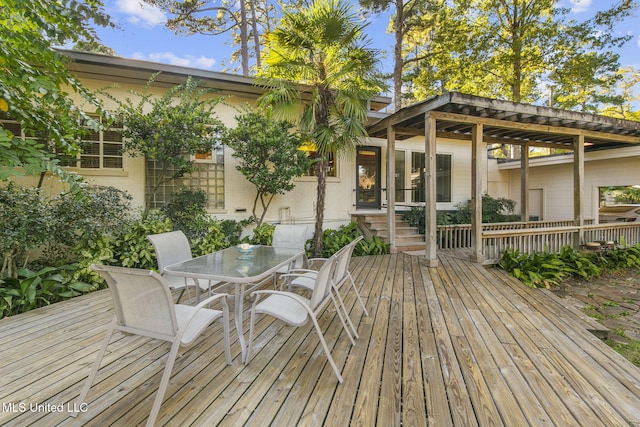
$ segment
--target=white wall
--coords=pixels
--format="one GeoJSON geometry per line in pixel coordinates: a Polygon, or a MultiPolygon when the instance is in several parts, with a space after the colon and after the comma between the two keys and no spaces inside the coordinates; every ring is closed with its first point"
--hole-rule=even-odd
{"type": "MultiPolygon", "coordinates": [[[[598,187],[635,185],[640,184],[640,148],[632,147],[620,149],[605,150],[585,154],[584,200],[584,219],[592,219],[597,218],[598,204],[598,187]]],[[[562,220],[573,219],[573,155],[530,160],[529,189],[543,189],[543,207],[545,220],[562,220]]],[[[505,164],[503,170],[509,173],[509,198],[520,201],[520,169],[505,164]]]]}

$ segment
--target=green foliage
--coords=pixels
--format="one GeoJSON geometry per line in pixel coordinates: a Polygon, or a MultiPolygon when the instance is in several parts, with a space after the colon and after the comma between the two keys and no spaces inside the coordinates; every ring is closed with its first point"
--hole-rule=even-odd
{"type": "MultiPolygon", "coordinates": [[[[507,222],[516,219],[513,214],[515,208],[516,202],[506,198],[495,198],[485,193],[482,197],[482,222],[486,223],[507,222]]],[[[471,224],[471,201],[469,200],[465,202],[456,204],[455,222],[459,224],[471,224]]]]}
{"type": "Polygon", "coordinates": [[[466,0],[438,1],[426,0],[420,4],[429,11],[409,23],[404,48],[406,54],[421,59],[409,63],[409,73],[404,76],[413,93],[407,95],[418,101],[448,90],[517,102],[534,103],[547,95],[540,88],[554,86],[554,106],[592,112],[601,103],[620,103],[613,94],[617,82],[620,78],[616,73],[619,67],[618,55],[613,52],[629,39],[629,35],[616,32],[615,27],[618,22],[632,15],[637,6],[635,1],[619,1],[610,9],[598,11],[590,19],[580,22],[568,19],[569,7],[559,7],[555,0],[522,1],[508,0],[501,1],[485,0],[470,2],[466,0]]]}
{"type": "MultiPolygon", "coordinates": [[[[402,215],[403,219],[407,220],[410,226],[417,228],[420,234],[425,234],[425,206],[412,206],[409,211],[404,211],[402,215]]],[[[455,223],[455,216],[448,211],[436,211],[436,225],[447,225],[455,223]]]]}
{"type": "Polygon", "coordinates": [[[237,123],[236,128],[226,131],[225,143],[234,150],[232,156],[238,159],[237,169],[256,187],[257,192],[253,205],[252,214],[257,220],[257,225],[260,226],[275,195],[291,191],[295,186],[292,178],[303,175],[308,170],[311,162],[304,152],[299,149],[304,140],[299,133],[291,131],[292,124],[274,119],[270,107],[262,112],[249,112],[236,117],[237,123]],[[261,204],[262,212],[259,216],[257,210],[258,200],[261,204]]]}
{"type": "Polygon", "coordinates": [[[157,189],[166,182],[193,172],[195,166],[190,156],[198,153],[209,152],[220,143],[220,136],[224,128],[220,120],[216,118],[214,109],[223,99],[219,97],[215,98],[206,97],[211,91],[199,87],[195,80],[189,77],[185,83],[166,90],[161,97],[154,96],[149,90],[157,76],[153,75],[141,93],[131,91],[139,100],[135,102],[128,98],[119,105],[118,114],[124,126],[124,151],[131,155],[141,155],[152,161],[157,161],[160,166],[160,177],[154,184],[147,195],[146,208],[149,209],[157,189]]]}
{"type": "Polygon", "coordinates": [[[242,223],[232,220],[229,219],[225,220],[220,220],[220,228],[222,233],[224,237],[223,241],[223,245],[225,248],[239,244],[241,242],[240,237],[243,227],[242,223]]]}
{"type": "Polygon", "coordinates": [[[619,248],[599,253],[587,253],[576,250],[568,246],[562,247],[559,254],[543,253],[535,253],[528,255],[511,248],[505,250],[498,265],[513,276],[532,287],[549,287],[568,276],[576,276],[587,279],[599,276],[604,272],[625,268],[640,268],[640,244],[625,248],[619,248]]]}
{"type": "Polygon", "coordinates": [[[114,257],[123,267],[129,267],[147,269],[156,269],[156,264],[155,253],[152,244],[147,240],[146,235],[155,234],[172,231],[173,227],[170,219],[158,215],[154,212],[151,212],[139,220],[130,224],[122,236],[115,242],[114,253],[114,257]]]}
{"type": "Polygon", "coordinates": [[[616,202],[624,204],[640,204],[640,188],[634,187],[625,187],[619,191],[615,198],[616,202]]]}
{"type": "Polygon", "coordinates": [[[203,235],[193,240],[191,244],[192,248],[192,253],[196,256],[202,255],[216,251],[228,247],[225,234],[223,233],[220,221],[210,218],[207,222],[203,235]]]}
{"type": "Polygon", "coordinates": [[[161,210],[171,221],[175,230],[182,230],[187,237],[191,241],[204,237],[211,218],[207,213],[205,208],[206,204],[206,194],[202,189],[184,187],[173,194],[171,201],[161,210]]]}
{"type": "Polygon", "coordinates": [[[96,186],[83,187],[83,192],[77,194],[66,192],[61,193],[50,202],[52,234],[44,253],[49,262],[54,262],[58,260],[68,260],[70,249],[90,247],[94,242],[105,236],[117,237],[119,229],[121,231],[131,220],[131,195],[114,187],[96,186]]]}
{"type": "MultiPolygon", "coordinates": [[[[323,246],[322,257],[329,257],[358,237],[360,234],[357,223],[353,222],[347,225],[342,226],[337,230],[329,229],[323,231],[323,246]]],[[[388,245],[380,238],[376,236],[369,238],[365,238],[356,245],[354,252],[354,256],[373,255],[384,254],[388,253],[388,245]]]]}
{"type": "Polygon", "coordinates": [[[266,245],[271,245],[275,226],[267,223],[263,223],[256,227],[253,231],[253,236],[251,239],[251,244],[266,245]]]}
{"type": "Polygon", "coordinates": [[[234,245],[240,242],[240,236],[242,229],[242,225],[233,220],[218,220],[210,216],[206,211],[206,194],[201,189],[183,188],[172,195],[172,201],[162,210],[172,222],[174,229],[183,231],[191,243],[194,255],[201,255],[234,245]]]}
{"type": "Polygon", "coordinates": [[[6,188],[0,188],[0,222],[2,226],[0,230],[0,248],[3,258],[2,266],[0,273],[10,277],[16,277],[17,271],[17,264],[24,261],[27,251],[38,247],[51,238],[51,231],[52,217],[49,203],[37,189],[24,189],[10,183],[6,188]]]}
{"type": "Polygon", "coordinates": [[[103,113],[100,101],[81,84],[67,67],[69,59],[53,48],[79,42],[96,45],[97,41],[93,25],[110,26],[108,17],[103,10],[103,4],[100,0],[80,1],[3,0],[0,12],[0,68],[2,75],[0,81],[0,113],[18,121],[27,134],[37,136],[39,140],[23,139],[0,127],[0,180],[7,180],[10,176],[22,174],[21,166],[27,174],[35,175],[47,171],[61,175],[73,184],[76,177],[63,169],[45,142],[50,141],[60,152],[73,155],[79,151],[79,135],[82,131],[78,123],[97,129],[99,124],[83,111],[103,113]],[[73,92],[81,97],[85,105],[83,109],[79,108],[69,92],[73,92]]]}
{"type": "Polygon", "coordinates": [[[91,290],[91,285],[79,281],[73,280],[69,273],[75,270],[75,266],[66,265],[58,267],[47,267],[35,272],[28,269],[20,269],[16,277],[10,277],[0,278],[0,317],[10,316],[80,295],[91,290]]]}
{"type": "Polygon", "coordinates": [[[347,1],[316,0],[307,6],[284,15],[278,28],[270,33],[269,42],[264,51],[263,84],[268,91],[260,100],[261,106],[272,106],[277,117],[285,118],[295,123],[301,131],[308,136],[322,157],[317,164],[317,177],[318,185],[313,250],[316,257],[322,253],[322,225],[324,221],[325,198],[328,162],[326,158],[329,154],[339,155],[353,152],[362,137],[366,136],[368,101],[380,93],[385,86],[378,72],[379,53],[369,47],[365,26],[347,1]],[[309,90],[303,93],[299,88],[300,83],[309,86],[309,90]]]}

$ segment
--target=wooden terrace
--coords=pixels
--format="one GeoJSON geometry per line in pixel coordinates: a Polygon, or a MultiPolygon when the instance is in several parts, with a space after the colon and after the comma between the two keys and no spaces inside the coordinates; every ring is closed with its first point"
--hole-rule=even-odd
{"type": "MultiPolygon", "coordinates": [[[[157,424],[175,426],[267,426],[475,426],[640,426],[640,370],[608,347],[588,329],[599,329],[548,291],[528,289],[499,270],[468,262],[469,252],[441,250],[437,268],[427,268],[423,258],[402,254],[354,258],[351,267],[371,316],[365,318],[353,295],[346,299],[361,336],[352,347],[333,310],[328,309],[319,317],[332,353],[343,374],[344,384],[338,385],[311,327],[291,328],[266,317],[257,324],[256,350],[249,366],[241,364],[237,339],[232,341],[233,365],[225,365],[219,324],[215,324],[199,343],[178,356],[157,424]]],[[[170,345],[145,338],[116,335],[81,414],[76,418],[69,417],[67,404],[76,400],[112,314],[110,294],[105,290],[0,321],[0,425],[129,426],[146,422],[170,345]]]]}

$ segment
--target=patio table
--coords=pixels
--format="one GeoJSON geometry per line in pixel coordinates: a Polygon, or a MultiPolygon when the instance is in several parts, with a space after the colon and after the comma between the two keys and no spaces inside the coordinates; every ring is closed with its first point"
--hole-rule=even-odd
{"type": "MultiPolygon", "coordinates": [[[[247,349],[243,329],[243,302],[246,294],[254,289],[278,270],[304,254],[303,250],[290,248],[280,248],[259,245],[251,247],[251,252],[241,252],[240,248],[236,246],[167,266],[164,270],[165,274],[170,275],[223,282],[234,284],[234,303],[235,324],[241,348],[243,364],[246,360],[247,349]]],[[[196,286],[196,299],[199,299],[199,286],[196,286]]]]}

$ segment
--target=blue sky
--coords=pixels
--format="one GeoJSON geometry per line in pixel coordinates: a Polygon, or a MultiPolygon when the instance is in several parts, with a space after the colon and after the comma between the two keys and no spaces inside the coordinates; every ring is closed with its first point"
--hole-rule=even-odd
{"type": "MultiPolygon", "coordinates": [[[[160,11],[137,0],[105,0],[104,4],[107,12],[118,25],[120,29],[98,29],[98,33],[103,43],[115,50],[116,54],[122,57],[131,58],[217,71],[223,71],[223,63],[229,56],[231,49],[226,43],[229,39],[225,36],[206,36],[202,35],[178,36],[164,27],[166,16],[160,11]]],[[[640,35],[638,26],[639,18],[636,16],[626,20],[616,31],[634,36],[620,52],[622,65],[640,67],[640,35]]],[[[387,19],[371,15],[369,28],[373,47],[387,52],[385,57],[390,57],[393,47],[393,37],[386,33],[387,19]]],[[[621,0],[561,0],[560,5],[572,7],[572,18],[580,21],[589,18],[596,9],[603,9],[621,0]]],[[[383,63],[384,71],[391,72],[391,63],[387,59],[383,63]]]]}

